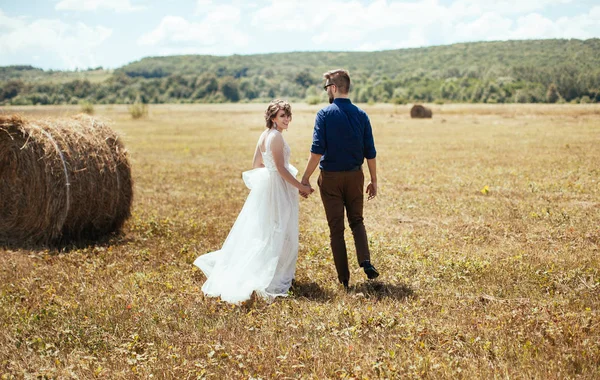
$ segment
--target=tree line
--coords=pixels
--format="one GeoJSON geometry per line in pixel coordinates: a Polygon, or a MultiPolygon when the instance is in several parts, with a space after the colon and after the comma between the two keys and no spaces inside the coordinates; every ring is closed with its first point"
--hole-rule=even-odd
{"type": "Polygon", "coordinates": [[[344,67],[350,71],[353,80],[352,99],[356,102],[387,102],[399,104],[415,102],[532,103],[581,103],[600,102],[600,39],[583,40],[544,40],[467,43],[433,47],[372,52],[303,52],[221,57],[196,55],[146,58],[114,70],[97,68],[74,72],[45,71],[31,66],[16,66],[0,67],[0,104],[26,105],[43,104],[77,104],[84,101],[96,104],[166,103],[264,102],[276,97],[316,104],[325,101],[321,74],[332,68],[344,67]]]}

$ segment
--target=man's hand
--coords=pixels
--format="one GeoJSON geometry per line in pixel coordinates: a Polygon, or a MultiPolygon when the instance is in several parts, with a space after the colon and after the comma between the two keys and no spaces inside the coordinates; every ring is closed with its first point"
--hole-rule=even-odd
{"type": "Polygon", "coordinates": [[[302,185],[307,186],[310,190],[309,192],[305,191],[300,191],[300,195],[305,198],[309,198],[307,197],[314,192],[314,190],[310,184],[309,180],[303,178],[301,182],[302,185]]]}
{"type": "Polygon", "coordinates": [[[366,200],[370,200],[374,198],[377,194],[377,183],[372,181],[367,185],[366,192],[368,195],[368,199],[366,200]]]}

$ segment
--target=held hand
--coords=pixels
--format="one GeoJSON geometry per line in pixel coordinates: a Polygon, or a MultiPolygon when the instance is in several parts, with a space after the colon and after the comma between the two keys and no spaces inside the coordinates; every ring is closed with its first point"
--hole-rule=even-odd
{"type": "Polygon", "coordinates": [[[310,186],[310,185],[301,184],[301,187],[299,188],[299,192],[302,197],[307,198],[308,198],[308,194],[309,195],[314,191],[310,186]]]}
{"type": "Polygon", "coordinates": [[[310,185],[310,184],[309,180],[303,178],[301,182],[302,186],[303,184],[303,188],[304,189],[300,190],[300,195],[305,198],[309,198],[307,197],[314,192],[314,190],[310,185]]]}
{"type": "Polygon", "coordinates": [[[375,182],[370,182],[367,187],[366,192],[368,195],[368,199],[366,200],[370,200],[374,198],[377,194],[377,183],[375,182]]]}

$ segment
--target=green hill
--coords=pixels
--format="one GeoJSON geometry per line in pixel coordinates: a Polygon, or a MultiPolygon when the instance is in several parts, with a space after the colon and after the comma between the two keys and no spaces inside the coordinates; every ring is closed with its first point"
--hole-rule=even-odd
{"type": "Polygon", "coordinates": [[[416,101],[433,102],[600,102],[600,39],[583,40],[540,40],[464,43],[442,46],[373,52],[296,52],[253,55],[211,56],[193,55],[145,58],[109,72],[101,69],[73,72],[44,71],[30,66],[0,67],[0,104],[40,104],[76,103],[83,99],[96,103],[129,103],[138,100],[149,103],[266,101],[275,97],[316,102],[324,100],[324,93],[320,86],[322,73],[330,69],[342,67],[350,71],[353,81],[353,99],[359,102],[391,102],[400,103],[416,101]]]}

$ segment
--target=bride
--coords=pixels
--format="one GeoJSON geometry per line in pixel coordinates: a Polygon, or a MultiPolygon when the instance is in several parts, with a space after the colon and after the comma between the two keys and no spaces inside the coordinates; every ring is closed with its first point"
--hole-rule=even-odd
{"type": "Polygon", "coordinates": [[[292,118],[291,107],[287,101],[273,99],[265,113],[266,129],[261,135],[257,144],[253,162],[254,169],[242,173],[243,180],[250,191],[245,203],[221,249],[198,257],[193,263],[203,271],[207,278],[201,289],[206,296],[219,297],[223,300],[232,303],[239,303],[249,299],[254,291],[261,297],[271,300],[278,296],[286,296],[294,277],[298,252],[298,224],[299,194],[310,194],[314,190],[309,186],[301,184],[295,177],[299,171],[289,163],[290,149],[283,137],[282,132],[287,129],[292,118]]]}

